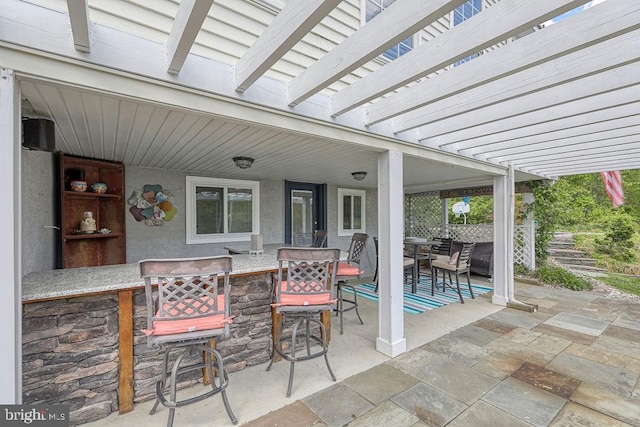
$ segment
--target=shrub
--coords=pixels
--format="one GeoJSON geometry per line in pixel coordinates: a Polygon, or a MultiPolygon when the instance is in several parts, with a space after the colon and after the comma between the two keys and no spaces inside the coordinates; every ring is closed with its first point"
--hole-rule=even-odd
{"type": "Polygon", "coordinates": [[[518,276],[525,277],[529,277],[532,273],[531,269],[526,265],[517,263],[518,264],[514,264],[514,274],[518,276]]]}
{"type": "Polygon", "coordinates": [[[595,241],[597,252],[609,255],[616,260],[626,263],[632,263],[637,260],[637,256],[634,250],[634,244],[633,240],[635,232],[636,225],[632,217],[627,214],[618,214],[610,217],[605,221],[604,226],[605,236],[602,238],[597,238],[595,241]]]}
{"type": "Polygon", "coordinates": [[[536,270],[536,277],[544,283],[552,285],[561,286],[573,290],[588,290],[592,289],[592,285],[586,280],[560,267],[549,265],[544,265],[536,270]]]}

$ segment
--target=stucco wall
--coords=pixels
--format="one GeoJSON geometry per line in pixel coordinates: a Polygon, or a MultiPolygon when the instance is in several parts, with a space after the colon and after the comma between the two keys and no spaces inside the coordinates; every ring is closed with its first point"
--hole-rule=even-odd
{"type": "MultiPolygon", "coordinates": [[[[170,193],[173,198],[173,205],[177,208],[177,212],[171,221],[165,221],[163,226],[148,226],[143,222],[137,222],[131,214],[127,211],[125,215],[126,219],[127,245],[127,262],[136,262],[145,258],[155,258],[201,256],[226,254],[225,243],[215,244],[186,244],[185,180],[188,173],[165,170],[130,167],[125,167],[125,197],[129,198],[134,190],[142,190],[145,185],[161,185],[164,191],[170,193]]],[[[283,223],[284,219],[283,208],[283,199],[284,193],[282,181],[267,181],[260,182],[260,195],[261,205],[260,214],[261,232],[264,237],[264,243],[275,243],[282,242],[284,238],[283,223]]]]}
{"type": "MultiPolygon", "coordinates": [[[[146,184],[159,184],[172,195],[177,212],[171,221],[167,221],[161,226],[148,226],[143,222],[137,222],[127,209],[125,216],[127,243],[127,263],[147,258],[156,258],[198,256],[225,254],[224,244],[207,244],[187,245],[185,234],[186,221],[185,212],[185,178],[187,173],[175,171],[125,166],[125,198],[129,198],[134,190],[141,190],[146,184]]],[[[57,212],[55,175],[57,156],[53,153],[23,150],[22,165],[22,181],[23,189],[22,212],[23,274],[54,269],[56,265],[56,230],[47,226],[56,225],[57,212]]],[[[284,182],[280,180],[261,180],[261,207],[260,211],[261,231],[264,237],[264,243],[278,243],[284,241],[284,182]]],[[[331,185],[328,189],[328,245],[346,250],[349,246],[350,237],[337,237],[337,187],[331,185]]],[[[368,188],[366,194],[366,231],[371,236],[377,236],[377,191],[368,188]]],[[[375,249],[371,238],[368,244],[362,267],[371,275],[375,269],[375,249]]]]}
{"type": "Polygon", "coordinates": [[[50,152],[21,149],[22,184],[22,269],[24,274],[34,271],[56,269],[56,237],[60,231],[50,227],[57,225],[56,183],[55,174],[57,157],[50,152]]]}

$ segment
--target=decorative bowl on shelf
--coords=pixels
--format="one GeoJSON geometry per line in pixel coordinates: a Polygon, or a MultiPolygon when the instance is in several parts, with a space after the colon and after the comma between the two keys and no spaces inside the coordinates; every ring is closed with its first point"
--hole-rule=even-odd
{"type": "Polygon", "coordinates": [[[74,180],[70,182],[71,189],[74,191],[81,192],[85,192],[87,189],[87,181],[74,180]]]}
{"type": "Polygon", "coordinates": [[[102,234],[107,234],[111,233],[111,230],[107,228],[101,228],[101,229],[97,231],[102,234]]]}
{"type": "Polygon", "coordinates": [[[106,193],[107,189],[107,185],[105,183],[101,182],[95,182],[97,183],[93,183],[91,187],[93,192],[98,194],[102,194],[106,193]]]}

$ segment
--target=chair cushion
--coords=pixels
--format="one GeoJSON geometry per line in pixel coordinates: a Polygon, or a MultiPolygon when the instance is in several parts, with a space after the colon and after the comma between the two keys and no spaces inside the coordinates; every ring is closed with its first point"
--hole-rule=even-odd
{"type": "Polygon", "coordinates": [[[307,293],[293,294],[280,294],[287,289],[287,282],[282,280],[280,289],[276,291],[279,295],[279,306],[303,306],[324,305],[331,304],[335,301],[332,300],[330,291],[311,294],[307,293]]]}
{"type": "MultiPolygon", "coordinates": [[[[167,317],[166,321],[165,319],[154,320],[152,330],[142,330],[147,336],[152,335],[167,335],[223,328],[227,324],[232,322],[231,317],[225,317],[224,313],[220,313],[201,317],[180,319],[179,317],[167,317]]],[[[224,307],[224,295],[218,295],[217,299],[218,307],[224,307]]],[[[202,304],[203,310],[199,310],[197,304],[194,304],[197,311],[203,311],[207,307],[202,304]]],[[[189,309],[189,315],[197,313],[193,310],[189,309]]],[[[160,317],[160,309],[156,313],[156,317],[160,317]]],[[[184,307],[186,305],[182,304],[178,306],[184,307]]],[[[177,316],[177,312],[172,314],[177,316]]]]}
{"type": "Polygon", "coordinates": [[[403,260],[403,266],[405,267],[414,266],[414,258],[410,257],[404,257],[403,260]]]}
{"type": "Polygon", "coordinates": [[[447,260],[443,260],[437,259],[432,262],[432,267],[446,270],[451,271],[456,271],[456,266],[449,263],[448,258],[447,260]]]}
{"type": "Polygon", "coordinates": [[[360,276],[358,275],[365,273],[357,267],[352,265],[348,263],[339,263],[336,275],[341,277],[346,276],[360,276]]]}
{"type": "Polygon", "coordinates": [[[454,252],[451,256],[449,260],[448,259],[448,263],[452,265],[456,265],[457,262],[460,254],[460,252],[454,252]]]}

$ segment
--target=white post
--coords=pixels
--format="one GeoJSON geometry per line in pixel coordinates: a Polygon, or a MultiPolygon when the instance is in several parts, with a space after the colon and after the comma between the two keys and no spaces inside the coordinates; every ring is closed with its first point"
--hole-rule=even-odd
{"type": "Polygon", "coordinates": [[[3,296],[0,300],[0,344],[0,379],[0,404],[21,404],[21,382],[22,372],[21,355],[22,335],[21,286],[21,232],[20,209],[21,204],[20,155],[20,139],[21,133],[19,88],[12,70],[0,67],[0,139],[3,154],[0,158],[0,202],[3,206],[3,217],[0,223],[0,236],[3,236],[3,243],[0,247],[0,283],[2,283],[3,296]]]}
{"type": "MultiPolygon", "coordinates": [[[[524,260],[526,264],[531,270],[535,270],[536,266],[535,239],[536,235],[535,230],[535,219],[533,211],[531,210],[526,217],[523,224],[529,238],[525,241],[527,245],[525,253],[529,258],[524,260]]],[[[535,201],[535,195],[532,193],[523,193],[522,195],[524,205],[532,205],[535,201]]]]}
{"type": "Polygon", "coordinates": [[[442,233],[441,237],[449,238],[450,236],[449,223],[448,200],[449,199],[443,198],[445,199],[441,199],[442,217],[442,233]]]}
{"type": "Polygon", "coordinates": [[[403,291],[403,234],[404,226],[403,158],[402,153],[397,151],[389,151],[378,154],[378,222],[379,244],[379,302],[378,306],[379,314],[379,335],[376,341],[376,349],[383,354],[393,357],[406,352],[406,340],[404,336],[403,291]]]}
{"type": "Polygon", "coordinates": [[[493,180],[494,192],[494,292],[492,299],[493,303],[499,305],[506,306],[508,302],[514,300],[513,254],[514,205],[514,176],[513,169],[511,166],[507,175],[501,176],[495,176],[493,180]]]}

